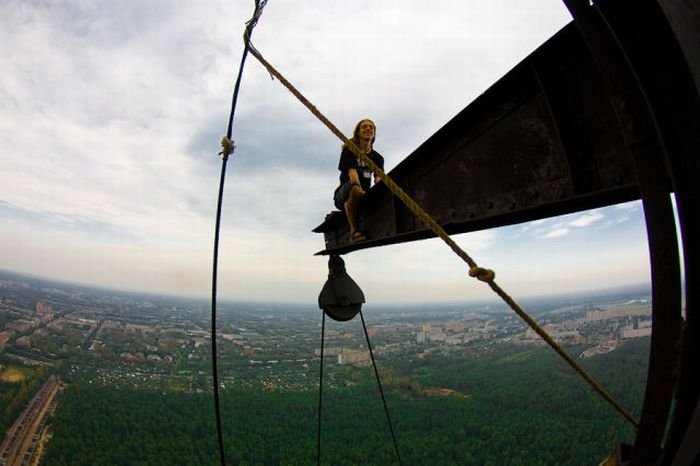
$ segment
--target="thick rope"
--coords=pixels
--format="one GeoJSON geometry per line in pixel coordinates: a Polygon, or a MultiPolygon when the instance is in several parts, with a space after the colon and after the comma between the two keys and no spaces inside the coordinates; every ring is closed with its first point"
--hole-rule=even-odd
{"type": "Polygon", "coordinates": [[[396,438],[390,416],[379,375],[368,334],[367,328],[365,322],[362,311],[360,311],[360,315],[366,339],[377,382],[383,405],[388,424],[397,458],[400,465],[403,465],[400,455],[396,438]]]}
{"type": "Polygon", "coordinates": [[[320,353],[320,366],[319,385],[318,408],[317,442],[317,465],[320,466],[321,462],[321,437],[322,415],[322,396],[323,376],[324,354],[325,325],[325,312],[322,312],[321,346],[320,353]]]}
{"type": "Polygon", "coordinates": [[[273,77],[278,79],[296,98],[334,134],[359,158],[374,172],[391,191],[397,197],[428,227],[450,247],[470,268],[470,275],[488,284],[494,292],[540,336],[551,347],[604,399],[624,418],[636,428],[640,426],[631,414],[627,411],[595,380],[548,335],[511,297],[495,283],[495,272],[480,268],[472,258],[456,244],[439,223],[435,220],[418,204],[407,194],[378,166],[351,141],[302,94],[268,62],[261,55],[252,45],[249,45],[251,54],[264,66],[273,77]]]}
{"type": "Polygon", "coordinates": [[[217,320],[216,312],[217,304],[217,285],[218,257],[221,217],[226,167],[229,156],[233,153],[235,147],[232,140],[232,127],[244,65],[248,54],[252,30],[255,26],[267,1],[255,0],[255,9],[252,19],[246,23],[245,38],[245,44],[233,93],[231,110],[228,123],[227,134],[221,139],[222,151],[218,154],[222,156],[222,163],[216,214],[214,244],[213,249],[212,294],[211,321],[212,380],[213,386],[218,446],[219,446],[220,465],[225,466],[225,452],[222,427],[219,391],[217,334],[216,324],[217,320]]]}

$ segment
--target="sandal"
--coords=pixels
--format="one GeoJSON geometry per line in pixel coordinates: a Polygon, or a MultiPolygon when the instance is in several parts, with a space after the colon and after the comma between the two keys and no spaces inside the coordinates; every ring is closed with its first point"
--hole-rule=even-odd
{"type": "Polygon", "coordinates": [[[350,237],[350,242],[354,243],[367,240],[367,238],[361,231],[357,230],[358,231],[353,232],[350,237]]]}

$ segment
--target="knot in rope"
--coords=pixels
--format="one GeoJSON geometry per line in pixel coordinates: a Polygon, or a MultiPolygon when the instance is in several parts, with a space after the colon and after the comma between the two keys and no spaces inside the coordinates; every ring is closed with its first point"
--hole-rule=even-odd
{"type": "Polygon", "coordinates": [[[222,136],[221,142],[222,150],[218,153],[223,156],[227,157],[233,153],[235,149],[235,145],[233,141],[228,138],[230,137],[226,136],[222,136]]]}
{"type": "Polygon", "coordinates": [[[486,282],[492,282],[495,278],[495,272],[492,270],[479,267],[472,267],[469,271],[469,275],[476,278],[481,281],[486,282]]]}

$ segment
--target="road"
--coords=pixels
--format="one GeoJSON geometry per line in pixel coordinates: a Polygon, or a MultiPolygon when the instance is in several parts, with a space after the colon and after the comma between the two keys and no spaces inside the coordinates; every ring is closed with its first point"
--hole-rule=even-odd
{"type": "Polygon", "coordinates": [[[59,388],[58,380],[52,375],[43,386],[39,389],[26,408],[17,419],[9,430],[0,447],[0,466],[14,466],[29,465],[32,454],[45,424],[46,418],[54,401],[59,388]]]}

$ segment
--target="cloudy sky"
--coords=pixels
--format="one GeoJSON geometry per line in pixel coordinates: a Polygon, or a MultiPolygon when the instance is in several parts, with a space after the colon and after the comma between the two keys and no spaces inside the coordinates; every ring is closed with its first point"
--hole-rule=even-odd
{"type": "MultiPolygon", "coordinates": [[[[60,2],[5,0],[0,3],[0,161],[0,269],[124,289],[207,297],[210,292],[213,232],[220,169],[219,140],[226,130],[232,88],[242,50],[242,32],[254,1],[68,0],[60,2]]],[[[271,0],[253,36],[256,47],[340,128],[350,134],[358,119],[369,116],[378,124],[377,148],[391,168],[571,19],[560,0],[455,0],[429,3],[424,0],[271,0]]],[[[340,142],[249,56],[233,129],[237,150],[228,163],[220,248],[219,293],[222,298],[271,301],[314,302],[327,274],[326,258],[312,256],[324,246],[322,237],[311,232],[332,209],[340,142]]],[[[496,270],[498,283],[515,296],[591,289],[649,281],[648,253],[641,206],[638,202],[455,237],[480,265],[496,270]]],[[[467,277],[464,265],[440,241],[428,241],[357,252],[345,257],[349,272],[363,288],[369,302],[465,300],[490,296],[487,286],[467,277]]]]}

